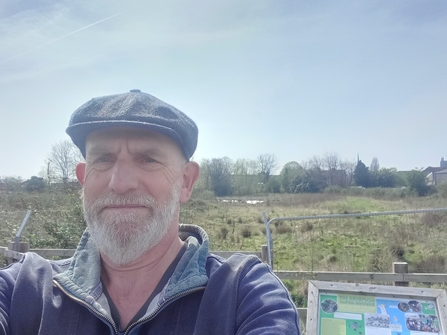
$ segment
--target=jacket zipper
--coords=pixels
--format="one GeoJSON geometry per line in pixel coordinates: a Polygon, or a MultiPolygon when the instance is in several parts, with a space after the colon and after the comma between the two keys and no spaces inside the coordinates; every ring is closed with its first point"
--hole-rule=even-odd
{"type": "Polygon", "coordinates": [[[176,300],[191,293],[206,289],[204,288],[206,287],[203,286],[199,287],[193,288],[183,292],[177,294],[164,301],[160,306],[158,306],[156,310],[151,313],[151,314],[144,318],[135,322],[126,328],[124,335],[128,335],[130,331],[135,325],[146,322],[153,318],[157,313],[167,305],[175,300],[176,300]]]}
{"type": "Polygon", "coordinates": [[[79,303],[87,308],[101,319],[103,319],[109,322],[109,323],[113,328],[115,332],[115,335],[118,335],[118,330],[115,325],[113,320],[112,320],[106,316],[105,316],[97,311],[88,304],[82,300],[78,298],[75,297],[64,289],[57,281],[53,280],[53,281],[57,287],[63,291],[66,295],[75,301],[79,303]]]}
{"type": "MultiPolygon", "coordinates": [[[[175,295],[166,300],[154,311],[151,314],[144,318],[135,322],[129,326],[127,328],[124,334],[125,335],[129,334],[129,331],[136,325],[147,321],[151,319],[162,309],[171,302],[189,294],[198,291],[206,289],[204,286],[193,288],[175,295]]],[[[57,281],[53,280],[57,287],[63,291],[70,298],[84,306],[100,318],[108,321],[115,331],[115,335],[118,335],[118,330],[115,325],[114,321],[100,313],[93,308],[88,304],[82,300],[75,297],[64,289],[57,281]]]]}

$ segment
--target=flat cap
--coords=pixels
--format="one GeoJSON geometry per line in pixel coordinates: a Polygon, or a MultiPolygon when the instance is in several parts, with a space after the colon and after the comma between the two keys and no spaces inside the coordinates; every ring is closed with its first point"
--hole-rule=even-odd
{"type": "Polygon", "coordinates": [[[106,128],[124,126],[128,126],[142,128],[158,132],[169,137],[178,144],[187,160],[189,160],[194,153],[197,146],[198,129],[195,123],[189,117],[179,110],[149,94],[141,92],[140,90],[132,90],[128,93],[118,94],[95,98],[92,99],[77,109],[72,115],[66,132],[71,138],[74,143],[81,151],[84,157],[86,156],[85,145],[87,136],[93,131],[106,128]]]}

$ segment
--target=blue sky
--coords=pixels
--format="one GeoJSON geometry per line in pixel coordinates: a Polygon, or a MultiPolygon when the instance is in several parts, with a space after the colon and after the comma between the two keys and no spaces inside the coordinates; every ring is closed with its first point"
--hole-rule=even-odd
{"type": "Polygon", "coordinates": [[[447,155],[444,137],[447,121],[447,4],[446,0],[352,1],[308,1],[244,0],[208,1],[138,0],[125,2],[112,0],[51,1],[47,0],[2,0],[0,4],[0,146],[0,176],[20,176],[27,178],[40,172],[52,144],[68,138],[65,131],[71,112],[92,97],[125,92],[136,87],[177,107],[195,120],[199,128],[199,144],[195,159],[224,157],[256,159],[260,154],[275,153],[281,165],[293,160],[300,162],[329,153],[337,153],[342,159],[355,161],[358,153],[367,166],[377,156],[381,167],[395,167],[400,170],[438,165],[441,157],[447,155]]]}

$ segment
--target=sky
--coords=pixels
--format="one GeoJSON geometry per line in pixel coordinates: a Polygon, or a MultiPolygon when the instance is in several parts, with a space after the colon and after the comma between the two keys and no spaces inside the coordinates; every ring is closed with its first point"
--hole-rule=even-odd
{"type": "Polygon", "coordinates": [[[139,0],[128,1],[104,0],[1,0],[0,6],[0,177],[17,176],[26,179],[41,172],[53,144],[69,138],[65,131],[72,112],[93,97],[126,92],[135,88],[151,94],[183,111],[197,123],[199,130],[199,143],[194,159],[198,161],[207,158],[255,159],[262,154],[275,154],[280,166],[291,161],[304,162],[315,156],[336,153],[343,160],[356,161],[358,155],[367,166],[377,156],[381,167],[405,170],[439,165],[440,158],[447,155],[445,137],[447,121],[447,2],[443,0],[304,1],[252,0],[209,1],[139,0]]]}

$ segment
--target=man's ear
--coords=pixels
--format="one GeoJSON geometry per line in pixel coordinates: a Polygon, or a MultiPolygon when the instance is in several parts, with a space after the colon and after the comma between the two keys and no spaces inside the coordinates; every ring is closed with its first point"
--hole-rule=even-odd
{"type": "Polygon", "coordinates": [[[199,175],[200,169],[199,165],[195,162],[191,161],[188,161],[183,168],[183,181],[180,196],[180,203],[184,203],[188,201],[190,199],[193,188],[194,185],[197,180],[199,175]]]}
{"type": "Polygon", "coordinates": [[[83,162],[79,163],[78,163],[76,167],[76,175],[78,180],[83,187],[85,181],[85,179],[84,181],[85,175],[85,170],[86,164],[83,162]]]}

